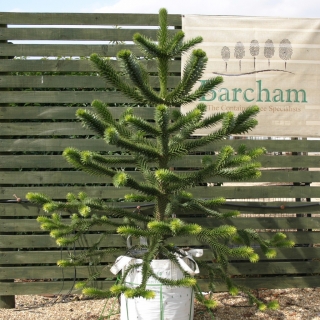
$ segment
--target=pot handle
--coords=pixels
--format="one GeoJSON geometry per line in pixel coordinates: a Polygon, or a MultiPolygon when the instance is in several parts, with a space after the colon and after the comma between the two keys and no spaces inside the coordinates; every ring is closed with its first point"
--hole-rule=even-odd
{"type": "Polygon", "coordinates": [[[198,265],[194,259],[193,260],[193,256],[198,257],[202,256],[203,254],[203,250],[201,249],[192,249],[187,252],[183,252],[187,255],[183,258],[182,258],[178,255],[176,255],[179,263],[183,270],[190,274],[190,275],[194,275],[200,273],[200,271],[198,265]],[[195,267],[194,270],[184,261],[184,259],[188,259],[192,261],[193,262],[195,267]]]}
{"type": "Polygon", "coordinates": [[[126,256],[119,256],[116,260],[112,267],[110,269],[111,272],[116,275],[117,274],[122,270],[124,270],[125,266],[127,266],[133,260],[135,260],[135,258],[126,256]]]}

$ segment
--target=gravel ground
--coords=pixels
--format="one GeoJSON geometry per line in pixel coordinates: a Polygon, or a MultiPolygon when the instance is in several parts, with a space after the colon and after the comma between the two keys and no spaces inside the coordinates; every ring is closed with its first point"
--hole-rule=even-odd
{"type": "MultiPolygon", "coordinates": [[[[228,293],[217,293],[215,296],[219,306],[210,313],[196,302],[194,320],[231,320],[254,319],[263,319],[280,320],[284,319],[301,320],[320,320],[320,288],[309,289],[291,289],[259,290],[258,295],[263,301],[267,301],[277,299],[280,304],[280,309],[276,311],[270,311],[262,312],[258,311],[253,307],[249,306],[244,296],[231,297],[228,293]]],[[[0,309],[0,320],[90,320],[107,320],[120,320],[119,307],[116,299],[102,300],[92,300],[80,295],[58,296],[16,296],[16,309],[0,309]]]]}

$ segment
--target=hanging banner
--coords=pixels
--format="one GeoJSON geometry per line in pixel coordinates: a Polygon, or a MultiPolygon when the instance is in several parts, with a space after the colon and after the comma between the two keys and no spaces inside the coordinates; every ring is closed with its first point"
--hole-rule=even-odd
{"type": "MultiPolygon", "coordinates": [[[[261,108],[257,118],[259,123],[257,127],[247,134],[251,135],[268,136],[320,137],[320,19],[306,19],[226,16],[209,16],[187,15],[183,17],[182,24],[187,40],[202,35],[203,41],[198,47],[204,50],[208,57],[208,63],[200,83],[212,77],[223,76],[224,82],[197,102],[182,107],[182,111],[186,112],[195,107],[197,103],[204,102],[207,106],[207,113],[231,111],[237,113],[252,105],[257,105],[261,108]]],[[[209,134],[209,129],[197,132],[201,135],[209,134]]],[[[185,54],[182,58],[182,69],[187,58],[185,54]]]]}

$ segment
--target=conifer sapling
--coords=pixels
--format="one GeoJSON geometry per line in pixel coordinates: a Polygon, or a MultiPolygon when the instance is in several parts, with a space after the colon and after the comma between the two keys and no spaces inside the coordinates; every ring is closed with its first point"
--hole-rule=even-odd
{"type": "Polygon", "coordinates": [[[274,309],[278,305],[274,302],[266,306],[247,289],[234,283],[228,273],[228,258],[246,258],[255,263],[260,258],[250,245],[257,242],[268,259],[276,255],[275,247],[290,247],[294,244],[283,234],[279,233],[269,240],[262,240],[258,233],[251,229],[237,230],[234,226],[222,225],[213,228],[184,222],[182,213],[190,213],[221,220],[239,215],[237,211],[222,213],[215,209],[226,201],[222,198],[203,199],[192,196],[192,189],[214,176],[236,181],[243,181],[260,176],[258,157],[266,151],[262,147],[250,151],[242,144],[237,151],[227,144],[214,156],[204,156],[197,171],[181,172],[173,170],[172,162],[215,142],[226,138],[233,134],[244,134],[257,125],[256,115],[259,111],[258,106],[252,106],[237,115],[229,111],[206,116],[206,104],[200,103],[192,110],[184,114],[178,108],[199,99],[223,81],[221,77],[211,78],[197,86],[208,61],[205,51],[198,49],[191,51],[182,72],[181,80],[174,89],[167,89],[170,65],[176,57],[185,54],[202,41],[201,36],[184,42],[184,31],[169,34],[166,9],[161,9],[159,15],[159,28],[156,42],[140,34],[134,34],[133,41],[140,49],[145,58],[154,60],[158,67],[159,90],[151,85],[149,72],[130,50],[121,50],[117,56],[125,71],[125,75],[113,68],[111,61],[96,54],[90,56],[101,77],[141,107],[154,108],[154,121],[150,122],[134,114],[135,108],[126,108],[119,119],[115,118],[106,104],[98,100],[92,101],[92,110],[80,109],[76,112],[77,117],[85,127],[94,131],[96,135],[107,143],[125,151],[129,156],[107,156],[91,151],[81,151],[72,147],[65,149],[63,155],[73,167],[89,174],[112,178],[114,187],[124,187],[132,189],[132,193],[124,195],[125,201],[132,202],[154,204],[153,216],[138,210],[132,212],[103,200],[90,198],[84,192],[78,195],[68,194],[65,202],[54,201],[42,194],[29,193],[27,197],[30,201],[43,205],[45,211],[53,213],[51,217],[42,216],[38,218],[42,228],[49,231],[60,246],[71,246],[95,226],[105,226],[105,230],[94,245],[79,255],[71,255],[70,259],[58,261],[59,266],[76,266],[92,261],[98,263],[104,255],[124,251],[120,248],[100,248],[99,243],[111,234],[146,239],[145,243],[132,246],[140,255],[143,263],[131,265],[126,271],[119,284],[112,286],[110,290],[100,290],[90,287],[87,282],[78,284],[85,294],[107,297],[124,293],[126,297],[142,297],[149,299],[154,297],[154,293],[146,288],[147,280],[152,276],[165,285],[194,287],[196,298],[210,309],[216,305],[212,299],[204,298],[197,284],[197,280],[182,269],[175,254],[183,254],[174,243],[175,237],[183,236],[194,237],[211,250],[215,263],[196,259],[199,266],[207,270],[210,293],[214,291],[215,282],[220,278],[225,282],[230,293],[235,295],[241,290],[247,293],[250,301],[263,311],[267,307],[274,309]],[[159,277],[153,273],[150,263],[154,259],[171,259],[183,272],[185,279],[173,280],[159,277]],[[142,282],[137,288],[130,288],[125,285],[124,278],[131,269],[142,268],[142,282]],[[140,174],[139,178],[130,175],[130,171],[122,170],[126,165],[135,166],[140,174]],[[57,213],[62,210],[70,212],[71,222],[66,224],[57,213]],[[196,131],[203,128],[210,129],[210,134],[195,138],[196,131]]]}

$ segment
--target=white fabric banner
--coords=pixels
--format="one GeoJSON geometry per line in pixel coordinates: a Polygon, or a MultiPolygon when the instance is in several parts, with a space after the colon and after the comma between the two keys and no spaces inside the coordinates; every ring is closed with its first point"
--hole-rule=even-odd
{"type": "MultiPolygon", "coordinates": [[[[320,19],[305,19],[227,16],[209,16],[187,15],[183,17],[182,24],[187,40],[202,35],[203,41],[198,47],[202,49],[207,53],[208,59],[207,67],[201,81],[219,75],[223,76],[224,82],[197,102],[182,107],[182,111],[185,112],[195,107],[197,103],[202,102],[207,103],[208,115],[217,112],[232,111],[236,113],[251,105],[257,105],[261,108],[258,117],[259,125],[247,135],[272,136],[310,137],[320,137],[320,19]]],[[[187,58],[185,54],[182,58],[182,69],[187,58]]],[[[211,132],[203,130],[198,133],[204,135],[211,132]]]]}

